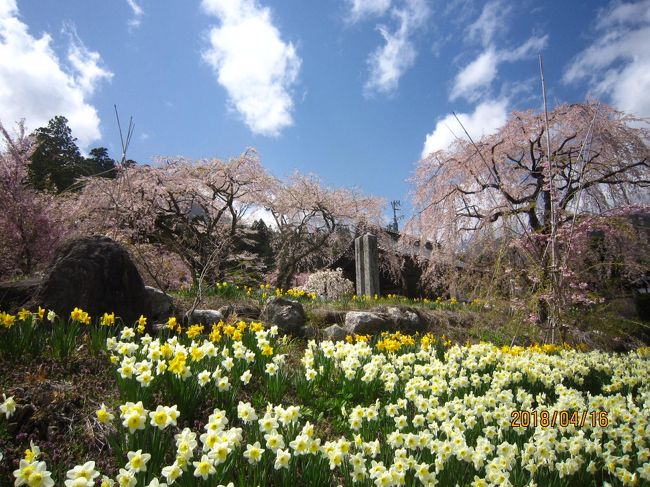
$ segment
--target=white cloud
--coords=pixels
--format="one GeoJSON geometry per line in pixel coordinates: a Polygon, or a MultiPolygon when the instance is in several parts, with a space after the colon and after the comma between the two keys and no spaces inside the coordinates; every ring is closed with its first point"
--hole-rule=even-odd
{"type": "Polygon", "coordinates": [[[203,54],[203,59],[213,68],[219,83],[226,89],[234,109],[239,112],[252,132],[269,136],[278,136],[282,129],[293,124],[292,114],[293,102],[290,92],[298,77],[301,61],[292,43],[287,43],[283,41],[277,28],[273,25],[269,9],[259,7],[254,0],[203,0],[202,5],[205,12],[219,18],[221,25],[211,29],[209,35],[210,47],[203,54]]]}
{"type": "Polygon", "coordinates": [[[574,58],[564,73],[563,80],[566,84],[586,80],[592,94],[598,97],[607,97],[619,109],[639,116],[650,117],[650,41],[650,0],[644,0],[639,2],[629,3],[615,3],[601,14],[596,24],[597,40],[574,58]]]}
{"type": "Polygon", "coordinates": [[[133,13],[133,16],[128,22],[129,27],[134,28],[139,27],[141,23],[141,19],[144,14],[144,11],[138,3],[134,0],[126,0],[133,13]]]}
{"type": "Polygon", "coordinates": [[[515,49],[507,49],[499,50],[489,47],[457,74],[450,95],[452,101],[460,97],[475,101],[484,94],[485,89],[489,87],[497,75],[499,63],[508,62],[516,62],[527,58],[541,51],[546,45],[549,37],[545,35],[541,37],[535,36],[530,37],[525,43],[515,49]]]}
{"type": "Polygon", "coordinates": [[[391,15],[397,19],[398,27],[393,33],[384,25],[377,26],[377,29],[385,40],[385,44],[372,52],[368,58],[368,62],[370,70],[370,76],[364,88],[366,96],[370,96],[376,93],[388,94],[396,90],[400,79],[407,70],[414,64],[417,53],[411,39],[414,31],[424,24],[430,13],[427,3],[423,0],[406,0],[401,8],[394,7],[391,11],[391,15]]]}
{"type": "Polygon", "coordinates": [[[372,16],[381,16],[387,12],[391,5],[391,0],[346,0],[349,6],[350,18],[351,22],[356,22],[364,18],[372,16]]]}
{"type": "Polygon", "coordinates": [[[505,62],[517,62],[533,56],[545,48],[548,42],[548,36],[533,35],[517,48],[501,47],[497,41],[497,37],[507,31],[507,18],[513,7],[502,0],[493,0],[485,4],[479,16],[466,30],[468,41],[479,43],[482,47],[480,54],[468,64],[463,67],[455,77],[449,98],[452,101],[462,97],[470,101],[474,102],[489,95],[488,91],[498,74],[499,65],[505,62]]]}
{"type": "Polygon", "coordinates": [[[80,39],[74,26],[68,26],[63,30],[69,35],[70,41],[68,51],[68,60],[70,64],[74,69],[76,73],[75,79],[79,88],[83,91],[84,95],[91,96],[94,92],[98,84],[103,80],[109,80],[113,77],[113,73],[101,66],[101,56],[96,52],[89,51],[80,39]]]}
{"type": "Polygon", "coordinates": [[[101,67],[101,57],[95,52],[89,51],[77,37],[71,40],[68,55],[69,66],[62,63],[51,48],[52,37],[46,33],[39,38],[32,37],[28,31],[28,26],[19,19],[15,0],[0,0],[0,111],[0,118],[7,127],[22,118],[26,119],[28,131],[43,126],[56,115],[64,115],[69,121],[69,125],[82,150],[101,137],[100,122],[96,109],[88,102],[88,98],[95,90],[98,83],[111,77],[112,73],[101,67]]]}
{"type": "Polygon", "coordinates": [[[503,62],[514,62],[533,57],[540,53],[546,46],[548,42],[548,35],[542,36],[533,36],[526,40],[527,41],[516,49],[504,49],[499,51],[499,60],[503,62]]]}
{"type": "Polygon", "coordinates": [[[365,86],[365,94],[370,95],[376,92],[383,93],[390,93],[397,89],[400,77],[414,64],[416,56],[416,51],[412,43],[407,37],[398,32],[395,34],[390,33],[384,26],[380,26],[378,29],[385,41],[384,45],[378,48],[369,56],[368,61],[370,69],[370,76],[365,86]]]}
{"type": "Polygon", "coordinates": [[[461,96],[471,97],[482,87],[489,86],[497,74],[497,67],[499,60],[495,50],[489,49],[482,53],[473,61],[460,71],[455,79],[454,86],[450,95],[450,99],[454,100],[461,96]]]}
{"type": "Polygon", "coordinates": [[[481,14],[477,20],[468,27],[469,39],[473,41],[480,40],[485,48],[491,44],[496,33],[503,29],[503,26],[506,25],[505,18],[510,13],[510,7],[499,0],[495,0],[487,3],[484,7],[481,14]]]}
{"type": "MultiPolygon", "coordinates": [[[[475,141],[493,132],[505,124],[508,116],[508,99],[492,100],[479,104],[472,113],[465,113],[457,114],[458,118],[467,131],[475,141]]],[[[453,114],[448,114],[437,122],[434,130],[426,136],[421,156],[423,158],[435,151],[448,149],[457,138],[465,139],[466,135],[453,114]]]]}
{"type": "Polygon", "coordinates": [[[650,22],[650,4],[647,0],[637,1],[638,2],[622,3],[617,2],[610,5],[613,7],[606,11],[599,17],[598,24],[599,27],[606,27],[618,24],[626,25],[632,23],[646,23],[650,22]]]}

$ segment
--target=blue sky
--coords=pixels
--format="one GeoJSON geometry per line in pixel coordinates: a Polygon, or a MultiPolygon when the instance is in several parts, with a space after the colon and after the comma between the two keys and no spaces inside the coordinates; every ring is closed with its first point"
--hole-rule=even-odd
{"type": "Polygon", "coordinates": [[[513,109],[541,108],[538,53],[543,53],[550,104],[581,101],[590,95],[636,115],[650,116],[650,0],[633,2],[585,0],[554,1],[394,0],[175,0],[0,0],[0,119],[6,127],[23,117],[29,129],[44,125],[53,115],[66,115],[82,149],[105,145],[116,160],[121,155],[113,105],[117,105],[124,124],[132,114],[136,127],[128,157],[147,164],[155,155],[228,158],[254,146],[267,170],[280,178],[296,170],[318,174],[326,185],[355,187],[390,200],[408,200],[409,179],[418,160],[428,151],[444,147],[463,131],[450,114],[455,111],[475,138],[497,128],[513,109]]]}

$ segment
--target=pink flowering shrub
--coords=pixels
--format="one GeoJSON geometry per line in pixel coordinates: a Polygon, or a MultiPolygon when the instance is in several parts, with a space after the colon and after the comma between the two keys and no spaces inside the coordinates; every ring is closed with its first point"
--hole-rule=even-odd
{"type": "Polygon", "coordinates": [[[28,275],[41,268],[49,259],[57,243],[62,238],[61,221],[53,195],[37,191],[29,184],[27,174],[30,154],[33,150],[33,140],[25,134],[24,122],[18,123],[16,136],[12,137],[2,124],[0,123],[0,192],[0,263],[0,279],[21,275],[28,275]]]}

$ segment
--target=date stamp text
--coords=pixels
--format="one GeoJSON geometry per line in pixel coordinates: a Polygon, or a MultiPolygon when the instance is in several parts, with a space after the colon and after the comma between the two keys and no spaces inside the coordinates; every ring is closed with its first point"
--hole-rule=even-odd
{"type": "Polygon", "coordinates": [[[552,411],[543,409],[544,410],[524,410],[511,412],[511,427],[516,428],[540,427],[544,428],[553,427],[567,427],[572,426],[582,428],[586,426],[606,428],[609,424],[608,411],[578,411],[556,410],[552,411]]]}

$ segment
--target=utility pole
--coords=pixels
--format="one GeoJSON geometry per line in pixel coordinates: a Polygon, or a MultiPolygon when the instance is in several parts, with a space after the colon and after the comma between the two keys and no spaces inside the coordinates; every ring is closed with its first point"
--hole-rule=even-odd
{"type": "Polygon", "coordinates": [[[392,202],[391,200],[391,205],[393,212],[393,221],[390,225],[389,223],[388,229],[396,233],[399,231],[397,213],[400,209],[401,204],[399,200],[393,200],[392,202]]]}

